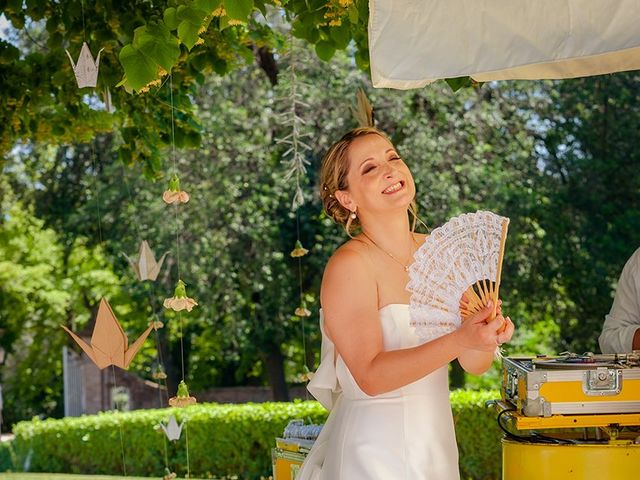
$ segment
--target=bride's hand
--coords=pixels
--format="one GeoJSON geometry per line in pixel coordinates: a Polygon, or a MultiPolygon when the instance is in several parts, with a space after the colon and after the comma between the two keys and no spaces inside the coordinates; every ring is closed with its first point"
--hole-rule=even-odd
{"type": "MultiPolygon", "coordinates": [[[[463,348],[484,351],[494,351],[497,346],[509,340],[514,332],[513,324],[509,318],[504,318],[501,313],[497,314],[495,318],[489,321],[493,308],[492,302],[489,302],[487,306],[466,319],[456,331],[452,332],[456,340],[463,348]],[[506,327],[503,333],[498,333],[504,323],[506,327]]],[[[501,312],[498,306],[497,312],[501,312]]]]}

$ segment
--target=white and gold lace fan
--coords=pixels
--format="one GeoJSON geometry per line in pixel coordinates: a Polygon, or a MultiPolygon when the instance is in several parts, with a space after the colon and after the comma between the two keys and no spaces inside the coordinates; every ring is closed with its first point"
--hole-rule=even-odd
{"type": "Polygon", "coordinates": [[[425,341],[429,341],[455,330],[460,326],[461,321],[486,306],[489,300],[493,301],[495,315],[499,291],[502,264],[509,219],[487,211],[458,215],[433,231],[414,255],[414,261],[409,268],[410,279],[406,289],[411,292],[410,307],[411,324],[420,338],[425,341]],[[467,301],[461,304],[463,293],[467,301]]]}

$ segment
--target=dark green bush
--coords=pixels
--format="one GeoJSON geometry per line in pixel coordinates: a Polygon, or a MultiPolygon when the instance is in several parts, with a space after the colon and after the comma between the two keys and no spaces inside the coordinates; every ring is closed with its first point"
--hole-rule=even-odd
{"type": "MultiPolygon", "coordinates": [[[[109,413],[57,420],[35,420],[18,423],[14,429],[15,464],[21,465],[30,454],[30,471],[99,474],[123,474],[121,441],[124,446],[127,475],[156,476],[164,474],[166,457],[171,470],[182,476],[187,473],[186,444],[188,439],[190,474],[197,477],[237,475],[242,479],[254,479],[271,473],[270,450],[290,419],[301,418],[316,423],[323,423],[327,412],[316,402],[244,404],[202,404],[182,409],[141,410],[127,413],[109,413]],[[161,421],[166,422],[169,414],[174,414],[179,422],[188,418],[188,423],[178,443],[169,442],[158,425],[161,421]]],[[[484,400],[496,398],[497,392],[475,392],[455,391],[451,396],[460,450],[460,465],[463,478],[483,480],[500,478],[500,435],[495,424],[495,414],[484,407],[484,400]]],[[[10,468],[11,456],[0,449],[0,466],[10,468]]]]}
{"type": "Polygon", "coordinates": [[[495,409],[485,407],[485,401],[499,399],[500,395],[498,391],[472,391],[456,390],[451,393],[451,402],[459,451],[459,461],[461,477],[464,480],[497,480],[501,478],[502,459],[501,454],[501,431],[497,425],[496,419],[497,415],[495,409]]]}
{"type": "Polygon", "coordinates": [[[0,472],[8,471],[16,469],[14,465],[15,461],[13,449],[13,442],[6,441],[4,442],[0,442],[0,472]]]}

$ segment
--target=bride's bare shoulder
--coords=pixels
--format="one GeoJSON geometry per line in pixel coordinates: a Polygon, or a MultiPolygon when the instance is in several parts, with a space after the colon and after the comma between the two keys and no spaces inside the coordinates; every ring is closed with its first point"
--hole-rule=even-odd
{"type": "Polygon", "coordinates": [[[375,310],[377,303],[377,286],[371,262],[368,256],[366,243],[353,238],[344,244],[336,250],[329,260],[324,271],[321,288],[321,303],[326,312],[341,312],[345,307],[354,308],[363,305],[373,305],[375,310]],[[346,304],[345,299],[350,299],[346,304]]]}
{"type": "Polygon", "coordinates": [[[337,249],[332,255],[327,264],[326,269],[359,268],[364,268],[366,265],[366,256],[367,245],[356,237],[346,242],[337,249]]]}
{"type": "Polygon", "coordinates": [[[323,285],[328,281],[335,284],[346,285],[354,281],[362,281],[366,278],[373,279],[371,261],[368,255],[368,248],[367,244],[356,238],[348,241],[337,249],[330,258],[325,268],[323,278],[323,285]]]}

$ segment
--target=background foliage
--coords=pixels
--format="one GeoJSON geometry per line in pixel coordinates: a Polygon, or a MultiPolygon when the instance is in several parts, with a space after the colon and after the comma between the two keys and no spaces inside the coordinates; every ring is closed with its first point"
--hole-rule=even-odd
{"type": "MultiPolygon", "coordinates": [[[[200,45],[185,43],[178,26],[162,38],[180,47],[170,82],[166,75],[142,95],[131,95],[117,85],[124,72],[117,57],[126,45],[135,43],[136,28],[163,23],[167,7],[178,9],[184,3],[112,2],[84,5],[86,37],[94,53],[103,46],[98,89],[78,91],[63,47],[77,55],[83,38],[81,2],[0,2],[0,9],[13,24],[0,42],[0,139],[2,150],[0,241],[0,344],[7,354],[0,372],[7,423],[37,415],[62,415],[60,347],[68,342],[58,323],[84,327],[104,294],[128,331],[140,331],[171,292],[177,279],[176,216],[159,200],[172,168],[170,86],[175,104],[176,162],[184,188],[193,196],[177,218],[182,229],[181,274],[200,306],[184,318],[186,378],[195,394],[212,386],[270,384],[277,399],[288,399],[288,385],[302,381],[305,365],[313,369],[318,357],[317,296],[323,267],[330,254],[346,237],[323,215],[316,194],[319,159],[330,143],[354,125],[348,110],[358,86],[369,86],[367,75],[355,66],[366,67],[360,2],[289,1],[254,3],[243,24],[220,26],[221,16],[211,17],[200,45]],[[292,313],[299,303],[298,263],[288,255],[297,236],[296,215],[289,210],[295,186],[284,179],[289,170],[278,140],[290,132],[278,115],[291,107],[288,67],[294,62],[306,105],[295,107],[312,139],[304,157],[310,162],[302,187],[306,201],[299,211],[301,242],[312,252],[302,259],[303,296],[314,315],[304,323],[292,313]],[[137,284],[121,252],[134,254],[145,237],[157,254],[171,251],[156,285],[137,284]],[[109,113],[104,102],[108,87],[115,112],[109,113]],[[332,18],[327,9],[349,4],[332,18]]],[[[640,164],[635,140],[640,122],[638,72],[559,82],[500,82],[455,92],[441,82],[418,91],[369,90],[380,128],[388,132],[415,174],[422,220],[434,227],[453,215],[481,207],[511,217],[503,282],[504,309],[517,323],[517,335],[507,354],[597,350],[597,337],[622,265],[640,243],[640,164]]],[[[166,314],[160,340],[172,392],[179,378],[181,357],[176,318],[166,314]]],[[[466,377],[454,366],[451,377],[453,386],[496,387],[497,376],[466,377]]],[[[155,366],[155,346],[149,341],[131,368],[149,379],[155,366]]]]}

